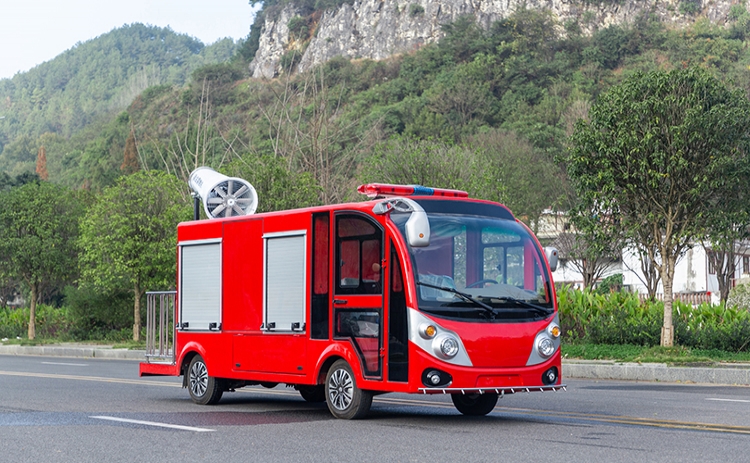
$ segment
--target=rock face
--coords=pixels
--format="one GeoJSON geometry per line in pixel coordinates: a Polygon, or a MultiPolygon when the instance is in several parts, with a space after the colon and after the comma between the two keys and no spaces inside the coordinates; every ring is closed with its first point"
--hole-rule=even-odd
{"type": "Polygon", "coordinates": [[[651,12],[664,21],[683,27],[702,15],[715,23],[726,24],[731,5],[742,4],[742,0],[643,0],[603,1],[599,4],[582,0],[361,0],[325,12],[312,21],[313,36],[308,43],[290,36],[289,21],[300,15],[292,6],[288,6],[275,18],[267,18],[261,33],[259,48],[249,68],[254,78],[272,78],[284,71],[281,67],[283,54],[295,52],[303,55],[293,70],[303,71],[338,56],[353,58],[384,59],[392,55],[412,51],[426,44],[439,40],[443,35],[441,26],[465,15],[473,16],[479,24],[486,28],[494,22],[508,16],[523,5],[530,9],[549,9],[559,20],[560,24],[576,18],[585,32],[591,32],[593,24],[599,27],[630,22],[643,12],[651,12]],[[692,15],[682,14],[684,3],[691,3],[697,11],[692,15]]]}

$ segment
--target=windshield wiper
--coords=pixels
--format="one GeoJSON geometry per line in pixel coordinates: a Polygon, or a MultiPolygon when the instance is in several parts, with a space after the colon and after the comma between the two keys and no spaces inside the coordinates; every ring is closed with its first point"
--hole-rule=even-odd
{"type": "Polygon", "coordinates": [[[484,309],[490,314],[490,318],[494,319],[496,314],[494,309],[490,306],[476,299],[470,295],[466,293],[461,292],[454,288],[441,286],[417,281],[417,284],[420,285],[440,290],[452,293],[467,301],[472,303],[479,307],[484,309]]]}
{"type": "Polygon", "coordinates": [[[508,296],[494,296],[490,297],[484,296],[478,296],[480,297],[490,299],[494,299],[502,301],[509,301],[530,309],[536,312],[546,316],[550,315],[553,311],[544,307],[534,304],[525,300],[515,298],[508,296]]]}

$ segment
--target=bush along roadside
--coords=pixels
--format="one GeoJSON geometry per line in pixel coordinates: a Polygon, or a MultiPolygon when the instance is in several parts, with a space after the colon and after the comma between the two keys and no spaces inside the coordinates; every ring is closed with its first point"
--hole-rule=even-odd
{"type": "MultiPolygon", "coordinates": [[[[658,346],[663,318],[663,303],[659,301],[640,301],[638,295],[624,292],[614,292],[606,294],[598,294],[588,290],[575,290],[564,286],[557,291],[563,337],[569,343],[652,346],[658,346]]],[[[696,349],[716,349],[731,352],[750,352],[750,312],[744,309],[704,303],[695,307],[675,300],[674,308],[675,344],[696,349]]]]}

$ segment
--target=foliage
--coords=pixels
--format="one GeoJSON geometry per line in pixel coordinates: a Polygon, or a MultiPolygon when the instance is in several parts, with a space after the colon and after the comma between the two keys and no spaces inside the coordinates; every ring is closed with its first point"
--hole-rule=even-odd
{"type": "Polygon", "coordinates": [[[599,211],[641,243],[658,269],[667,296],[664,312],[663,346],[672,345],[672,284],[676,260],[700,234],[700,222],[720,213],[718,207],[727,191],[736,191],[745,180],[750,163],[747,152],[750,136],[745,129],[750,122],[750,103],[740,91],[731,91],[704,69],[690,68],[664,72],[636,73],[601,96],[591,110],[591,122],[579,121],[572,137],[573,148],[566,160],[568,171],[579,198],[578,211],[599,211]]]}
{"type": "Polygon", "coordinates": [[[83,214],[84,197],[65,188],[46,182],[34,182],[0,192],[0,274],[23,283],[29,292],[30,309],[28,331],[29,340],[35,338],[35,312],[37,303],[46,293],[62,286],[76,277],[76,266],[77,250],[74,245],[78,235],[78,219],[83,214]]]}
{"type": "Polygon", "coordinates": [[[127,330],[132,335],[133,296],[126,290],[122,289],[105,290],[88,285],[81,287],[69,286],[65,288],[65,303],[71,322],[70,336],[75,339],[81,339],[94,340],[107,338],[110,334],[127,330]]]}
{"type": "Polygon", "coordinates": [[[245,179],[253,185],[259,197],[258,213],[298,208],[319,205],[320,188],[315,181],[311,174],[306,172],[298,173],[288,170],[286,163],[283,159],[272,155],[256,155],[248,154],[241,157],[227,166],[226,171],[227,175],[245,179]]]}
{"type": "MultiPolygon", "coordinates": [[[[69,311],[65,308],[57,308],[47,305],[41,304],[37,306],[35,321],[36,327],[36,333],[40,338],[45,339],[55,338],[62,340],[70,340],[71,329],[74,323],[69,311]]],[[[0,338],[14,339],[18,337],[22,337],[28,330],[30,315],[30,308],[26,308],[12,309],[0,307],[0,338]]]]}
{"type": "Polygon", "coordinates": [[[623,274],[619,273],[617,274],[611,275],[603,279],[596,287],[595,291],[600,294],[605,294],[613,292],[618,292],[621,290],[623,283],[623,274]]]}
{"type": "MultiPolygon", "coordinates": [[[[150,86],[162,84],[181,85],[187,82],[193,70],[205,65],[226,61],[234,52],[235,46],[231,39],[225,39],[206,48],[200,41],[183,34],[176,34],[168,28],[161,28],[136,24],[121,27],[87,42],[78,44],[57,57],[11,79],[0,79],[0,112],[4,117],[0,122],[0,169],[15,175],[33,165],[25,151],[19,152],[20,146],[8,154],[5,150],[23,136],[33,140],[48,132],[69,137],[95,122],[110,119],[114,113],[127,107],[137,95],[150,86]]],[[[31,151],[36,155],[38,145],[31,151]]]]}
{"type": "Polygon", "coordinates": [[[359,177],[360,181],[364,183],[376,181],[401,184],[419,184],[436,187],[465,190],[473,197],[505,203],[522,221],[535,225],[544,210],[553,205],[564,187],[564,179],[557,177],[559,172],[553,161],[527,141],[513,133],[500,130],[492,130],[475,135],[459,145],[433,139],[421,140],[415,137],[395,137],[376,146],[362,166],[359,177]]]}
{"type": "Polygon", "coordinates": [[[81,223],[81,234],[79,242],[82,252],[80,259],[83,284],[110,290],[128,288],[132,291],[134,302],[134,340],[140,340],[140,300],[148,288],[167,288],[173,284],[175,263],[176,229],[178,222],[191,218],[191,206],[183,200],[179,190],[187,187],[174,177],[160,172],[140,172],[129,176],[120,178],[116,185],[105,189],[97,201],[87,212],[81,223]]]}
{"type": "MultiPolygon", "coordinates": [[[[601,294],[588,290],[580,291],[565,287],[557,291],[561,324],[564,338],[571,343],[614,344],[645,346],[655,346],[659,345],[661,318],[664,304],[660,301],[641,301],[638,295],[624,292],[601,294]]],[[[675,342],[682,347],[694,349],[715,349],[734,352],[750,352],[750,312],[732,307],[721,305],[702,304],[695,307],[675,300],[675,342]]]]}
{"type": "Polygon", "coordinates": [[[409,5],[409,15],[412,17],[416,17],[416,16],[424,14],[425,10],[423,6],[419,4],[414,3],[409,5]]]}
{"type": "MultiPolygon", "coordinates": [[[[567,23],[565,36],[550,11],[521,8],[484,30],[470,17],[444,26],[446,36],[439,42],[383,61],[334,59],[315,70],[268,81],[247,79],[246,65],[258,48],[260,28],[286,5],[297,7],[296,34],[310,36],[314,10],[340,6],[342,0],[273,0],[265,3],[246,40],[237,46],[227,40],[209,47],[170,31],[138,25],[128,26],[73,48],[56,59],[0,83],[0,147],[0,190],[32,180],[40,147],[45,146],[49,179],[57,184],[89,189],[96,194],[117,183],[127,151],[129,172],[138,168],[165,171],[184,179],[192,168],[203,165],[250,179],[259,191],[262,211],[350,199],[358,180],[386,181],[386,177],[440,186],[461,185],[476,197],[500,200],[531,225],[544,208],[565,208],[570,194],[566,176],[550,160],[564,157],[577,119],[588,119],[592,102],[633,74],[695,66],[750,93],[750,50],[743,41],[750,30],[750,14],[736,4],[731,11],[731,24],[726,29],[702,20],[682,29],[668,27],[646,14],[630,23],[605,27],[567,23]],[[580,34],[583,28],[595,31],[592,37],[580,34]]],[[[748,175],[742,169],[729,176],[695,168],[708,183],[748,175]]],[[[729,195],[710,204],[749,203],[739,190],[724,189],[729,195]]],[[[695,223],[724,225],[705,214],[695,223]]],[[[683,146],[700,136],[683,136],[683,146]]],[[[730,209],[713,207],[729,217],[730,209]]],[[[181,188],[182,199],[187,203],[187,189],[181,188]]],[[[9,280],[0,272],[3,288],[9,280]]]]}
{"type": "Polygon", "coordinates": [[[652,347],[629,345],[578,344],[564,343],[563,351],[566,358],[578,358],[595,360],[608,359],[624,362],[653,362],[683,365],[712,365],[718,362],[750,362],[750,352],[742,352],[738,353],[721,351],[713,349],[701,349],[689,348],[681,346],[668,348],[658,346],[652,347]]]}
{"type": "Polygon", "coordinates": [[[746,283],[737,285],[731,290],[726,304],[730,307],[735,306],[741,309],[750,311],[750,283],[746,283]]]}

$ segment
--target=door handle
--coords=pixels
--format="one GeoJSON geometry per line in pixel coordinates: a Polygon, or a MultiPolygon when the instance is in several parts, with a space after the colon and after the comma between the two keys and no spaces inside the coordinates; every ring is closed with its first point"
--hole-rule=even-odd
{"type": "Polygon", "coordinates": [[[346,300],[334,299],[333,302],[335,304],[346,304],[349,302],[346,300]]]}

